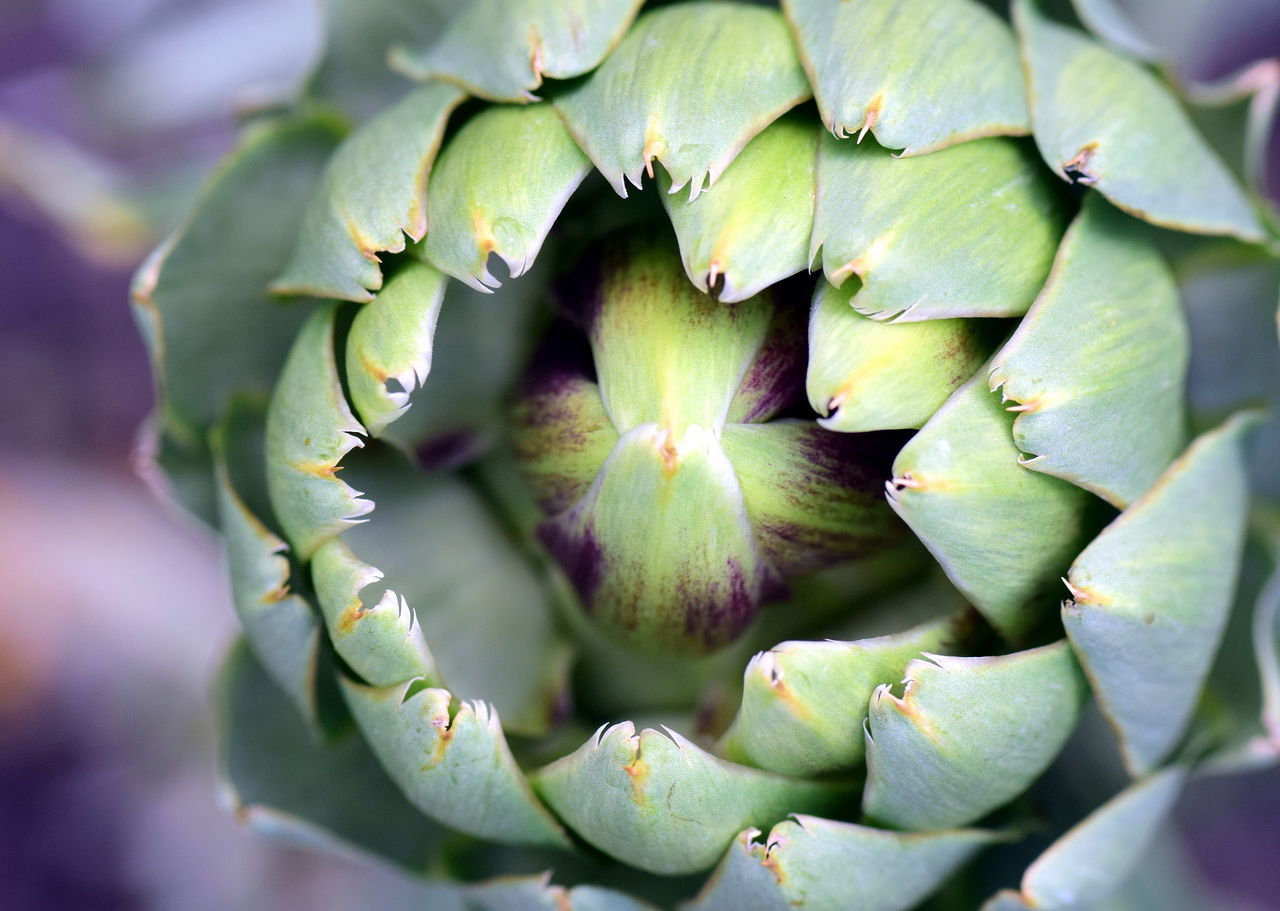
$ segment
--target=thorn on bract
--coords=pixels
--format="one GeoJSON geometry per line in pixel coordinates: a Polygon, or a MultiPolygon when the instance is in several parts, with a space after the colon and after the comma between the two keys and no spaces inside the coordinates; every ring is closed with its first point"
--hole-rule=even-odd
{"type": "Polygon", "coordinates": [[[1098,178],[1090,171],[1089,167],[1098,147],[1096,142],[1091,142],[1080,149],[1073,158],[1062,166],[1063,173],[1069,182],[1090,186],[1096,183],[1098,178]]]}
{"type": "Polygon", "coordinates": [[[883,95],[877,95],[868,104],[865,110],[863,123],[857,136],[857,142],[861,143],[867,132],[873,128],[879,117],[883,101],[883,95]]]}

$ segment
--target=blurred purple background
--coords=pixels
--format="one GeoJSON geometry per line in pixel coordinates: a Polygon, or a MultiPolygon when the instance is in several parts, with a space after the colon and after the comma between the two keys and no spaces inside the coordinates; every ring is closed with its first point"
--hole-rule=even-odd
{"type": "MultiPolygon", "coordinates": [[[[311,854],[239,829],[218,803],[208,683],[234,628],[216,545],[208,535],[155,500],[131,469],[130,448],[152,398],[146,358],[126,305],[132,265],[180,216],[203,173],[232,141],[236,108],[287,95],[305,74],[318,45],[319,23],[310,0],[0,0],[0,381],[6,397],[0,412],[0,794],[0,909],[177,909],[411,907],[415,894],[390,873],[362,863],[311,854]]],[[[1194,785],[1179,807],[1175,839],[1185,843],[1193,867],[1247,909],[1280,908],[1280,773],[1194,785]]],[[[1197,79],[1219,78],[1253,59],[1280,54],[1280,15],[1275,0],[1183,1],[1181,14],[1149,16],[1155,33],[1197,79]]],[[[1272,158],[1272,187],[1280,186],[1280,163],[1272,158]]]]}

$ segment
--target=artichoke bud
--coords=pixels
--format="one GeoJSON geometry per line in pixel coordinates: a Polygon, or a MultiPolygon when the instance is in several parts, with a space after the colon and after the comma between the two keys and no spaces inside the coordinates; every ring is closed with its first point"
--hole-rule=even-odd
{"type": "Polygon", "coordinates": [[[763,602],[782,594],[786,577],[866,552],[892,537],[896,521],[883,502],[881,486],[895,447],[885,434],[835,434],[806,419],[785,417],[803,390],[805,309],[768,292],[734,304],[717,302],[688,283],[676,251],[661,243],[630,238],[596,259],[597,277],[568,306],[589,343],[589,357],[555,332],[529,376],[516,416],[516,450],[546,517],[538,535],[570,578],[588,615],[614,636],[639,648],[684,653],[708,652],[732,642],[749,624],[763,602]]]}

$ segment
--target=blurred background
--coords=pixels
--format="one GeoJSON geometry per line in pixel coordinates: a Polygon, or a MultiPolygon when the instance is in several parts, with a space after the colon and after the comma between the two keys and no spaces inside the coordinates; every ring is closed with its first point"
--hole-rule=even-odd
{"type": "MultiPolygon", "coordinates": [[[[154,495],[135,467],[134,443],[152,403],[148,364],[128,308],[129,275],[141,257],[179,220],[205,173],[233,141],[237,113],[290,95],[313,65],[322,32],[316,0],[0,0],[0,434],[0,909],[429,908],[426,894],[388,871],[358,859],[315,854],[240,828],[220,802],[209,683],[235,628],[216,542],[154,495]]],[[[1185,796],[1159,853],[1216,907],[1255,911],[1280,908],[1280,772],[1195,783],[1185,796]]],[[[1280,53],[1280,5],[1274,0],[1135,0],[1131,11],[1187,79],[1210,83],[1280,53]]],[[[1280,144],[1272,139],[1266,157],[1267,189],[1280,190],[1280,144]]],[[[1280,88],[1280,59],[1252,71],[1280,88]]]]}

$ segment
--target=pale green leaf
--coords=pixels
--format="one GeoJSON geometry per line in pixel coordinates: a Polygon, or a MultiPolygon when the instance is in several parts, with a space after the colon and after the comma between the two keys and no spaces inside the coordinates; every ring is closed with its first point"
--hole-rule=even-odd
{"type": "Polygon", "coordinates": [[[522,0],[518,4],[507,0],[428,0],[425,11],[445,20],[434,38],[393,47],[390,60],[395,68],[418,79],[440,78],[463,87],[468,93],[493,101],[521,102],[535,100],[532,92],[540,87],[545,76],[561,80],[580,75],[595,68],[624,35],[643,0],[522,0]]]}
{"type": "Polygon", "coordinates": [[[1218,645],[1234,589],[1243,543],[1247,496],[1241,438],[1256,418],[1244,413],[1196,439],[1148,491],[1115,520],[1075,560],[1066,581],[1074,599],[1063,604],[1063,623],[1104,711],[1116,727],[1127,766],[1137,775],[1153,769],[1177,743],[1191,714],[1218,645]]]}
{"type": "Polygon", "coordinates": [[[250,646],[263,670],[288,696],[302,717],[312,724],[317,723],[316,684],[317,665],[322,633],[318,616],[307,602],[292,589],[287,546],[252,510],[234,483],[230,462],[236,462],[239,475],[263,473],[261,442],[263,416],[260,409],[234,405],[215,430],[212,439],[219,499],[219,522],[231,586],[232,602],[250,646]],[[258,464],[242,464],[251,458],[258,464]]]}
{"type": "MultiPolygon", "coordinates": [[[[664,192],[661,196],[679,240],[681,255],[688,277],[701,292],[712,293],[722,302],[741,302],[807,266],[814,207],[816,158],[818,130],[800,118],[785,117],[772,124],[745,146],[711,191],[692,199],[664,192]]],[[[661,188],[668,192],[672,181],[665,173],[658,176],[661,188]]]]}
{"type": "Polygon", "coordinates": [[[824,136],[819,146],[817,199],[810,260],[820,258],[826,278],[837,287],[856,274],[864,284],[851,301],[855,310],[878,319],[909,321],[967,316],[1009,316],[1025,314],[1048,272],[1066,220],[1063,208],[1048,176],[1026,143],[1000,138],[968,142],[942,152],[903,160],[872,142],[857,144],[824,136]]]}
{"type": "Polygon", "coordinates": [[[632,722],[602,728],[582,748],[536,773],[534,786],[563,821],[579,835],[607,854],[648,871],[666,874],[698,872],[713,866],[738,832],[749,826],[768,826],[792,812],[817,811],[841,797],[841,786],[786,778],[718,760],[674,732],[647,729],[637,734],[632,722]]]}
{"type": "Polygon", "coordinates": [[[899,539],[900,526],[883,500],[883,479],[899,441],[875,437],[855,437],[835,433],[802,419],[785,419],[759,424],[729,424],[722,430],[721,443],[741,487],[748,517],[764,557],[783,576],[813,571],[840,560],[876,552],[899,539]]]}
{"type": "Polygon", "coordinates": [[[370,435],[377,437],[409,408],[411,394],[424,383],[431,369],[435,329],[447,282],[444,276],[426,264],[409,260],[386,284],[374,299],[356,314],[347,337],[345,352],[346,383],[352,404],[370,435]]]}
{"type": "Polygon", "coordinates": [[[433,337],[430,380],[410,396],[411,407],[383,431],[382,438],[415,451],[427,465],[453,464],[470,459],[488,447],[509,421],[509,403],[528,354],[542,327],[548,273],[541,265],[517,282],[510,282],[492,293],[480,293],[455,280],[448,283],[433,337]]]}
{"type": "Polygon", "coordinates": [[[385,688],[370,688],[344,678],[341,683],[349,706],[380,763],[414,806],[441,823],[484,839],[509,844],[568,846],[563,830],[540,803],[514,761],[495,711],[483,702],[463,702],[451,709],[452,695],[444,689],[424,688],[418,681],[385,688]]]}
{"type": "Polygon", "coordinates": [[[985,369],[958,389],[899,453],[888,488],[891,504],[933,554],[951,580],[1004,636],[1018,640],[1049,618],[1056,600],[1056,582],[1094,530],[1092,494],[1059,479],[1029,470],[1020,464],[1021,454],[1011,439],[1013,416],[1002,409],[999,396],[987,390],[985,369]]]}
{"type": "Polygon", "coordinates": [[[1022,464],[1091,490],[1121,509],[1146,491],[1181,449],[1185,439],[1184,394],[1189,353],[1188,329],[1171,273],[1152,244],[1136,231],[1134,222],[1091,193],[1083,210],[1066,234],[1045,288],[1010,340],[994,358],[988,383],[1018,412],[1012,431],[1017,448],[1031,455],[1022,464]]]}
{"type": "Polygon", "coordinates": [[[357,522],[374,504],[336,476],[341,460],[351,450],[363,445],[356,435],[365,433],[347,404],[338,373],[333,347],[336,306],[329,306],[315,312],[298,335],[278,381],[267,416],[267,478],[272,507],[299,560],[307,561],[321,544],[357,522]]]}
{"type": "Polygon", "coordinates": [[[1053,761],[1073,729],[1088,692],[1087,683],[1066,641],[1001,657],[965,658],[930,654],[907,665],[903,697],[896,697],[887,684],[878,688],[871,700],[868,719],[867,748],[868,777],[863,799],[863,810],[871,817],[901,828],[932,829],[968,824],[1016,797],[1053,761]]]}
{"type": "Polygon", "coordinates": [[[348,657],[354,669],[375,686],[404,682],[416,658],[431,685],[447,688],[459,699],[480,699],[495,706],[511,732],[542,733],[556,699],[563,667],[554,633],[549,597],[537,575],[517,551],[475,491],[449,474],[425,475],[406,462],[389,456],[376,465],[365,460],[349,469],[379,507],[371,520],[325,546],[341,554],[346,545],[358,560],[340,559],[334,588],[323,575],[322,550],[315,557],[315,585],[321,600],[334,599],[325,611],[336,647],[341,640],[334,628],[346,623],[348,635],[356,635],[361,624],[385,624],[385,630],[365,632],[378,677],[348,657]],[[382,585],[365,593],[363,608],[354,593],[377,577],[382,585]],[[388,649],[384,656],[372,646],[388,649]]]}
{"type": "Polygon", "coordinates": [[[539,104],[520,107],[492,107],[471,118],[444,148],[431,178],[427,210],[428,235],[422,252],[437,268],[482,292],[502,284],[487,268],[492,254],[504,261],[512,278],[523,275],[532,265],[551,227],[572,194],[589,171],[591,166],[550,105],[539,104]]]}
{"type": "Polygon", "coordinates": [[[188,219],[144,264],[133,281],[133,304],[151,355],[164,431],[187,449],[203,448],[205,435],[235,391],[269,392],[292,341],[310,308],[273,299],[266,289],[294,241],[308,195],[338,139],[340,130],[329,117],[313,116],[270,119],[250,129],[207,184],[188,219]]]}
{"type": "Polygon", "coordinates": [[[1044,160],[1063,179],[1092,186],[1125,211],[1153,223],[1178,230],[1209,234],[1227,234],[1251,241],[1260,241],[1264,235],[1254,210],[1226,167],[1196,131],[1169,91],[1141,65],[1104,48],[1077,31],[1051,22],[1032,0],[1014,0],[1014,22],[1021,37],[1028,76],[1034,134],[1044,160]]]}
{"type": "Polygon", "coordinates": [[[746,669],[740,710],[720,743],[726,756],[732,760],[787,775],[807,776],[853,766],[862,759],[866,748],[863,727],[872,694],[879,685],[899,681],[908,662],[926,651],[953,649],[962,629],[963,619],[955,617],[930,622],[896,635],[850,642],[829,641],[787,641],[752,658],[746,669]]]}
{"type": "Polygon", "coordinates": [[[809,356],[806,381],[809,404],[822,417],[818,423],[831,431],[853,432],[920,427],[977,370],[991,352],[994,330],[1004,326],[975,320],[949,319],[891,323],[874,320],[857,312],[852,305],[862,284],[855,279],[851,291],[820,281],[815,291],[809,326],[809,356]]]}
{"type": "Polygon", "coordinates": [[[449,115],[464,96],[455,88],[440,84],[430,84],[412,90],[401,101],[378,114],[347,137],[330,160],[321,183],[315,186],[303,216],[301,232],[285,267],[272,286],[277,293],[306,294],[367,303],[383,283],[378,253],[404,251],[406,235],[417,241],[426,233],[426,185],[449,115]]]}
{"type": "Polygon", "coordinates": [[[601,67],[555,100],[573,136],[620,196],[626,196],[626,179],[639,188],[643,172],[651,174],[654,160],[664,165],[671,179],[670,193],[689,187],[691,199],[716,180],[749,141],[783,113],[811,95],[782,15],[775,10],[731,2],[674,4],[644,13],[601,67]]]}
{"type": "Polygon", "coordinates": [[[795,908],[855,908],[859,911],[906,911],[938,887],[954,870],[984,846],[1002,839],[998,834],[979,830],[943,830],[926,833],[894,832],[804,815],[774,825],[767,835],[751,828],[738,836],[713,875],[695,900],[681,907],[686,911],[790,911],[795,908]]]}
{"type": "Polygon", "coordinates": [[[436,685],[440,684],[434,661],[412,610],[403,597],[388,587],[377,600],[360,598],[361,591],[384,578],[382,570],[357,558],[342,537],[335,537],[318,548],[311,560],[312,581],[334,649],[357,675],[374,686],[389,686],[421,677],[436,685]]]}
{"type": "Polygon", "coordinates": [[[241,640],[232,650],[222,668],[219,684],[220,772],[237,819],[268,834],[286,835],[313,846],[335,846],[369,852],[420,873],[434,862],[448,834],[421,815],[397,790],[359,735],[352,730],[333,743],[320,743],[241,640]]]}
{"type": "Polygon", "coordinates": [[[1002,892],[983,906],[983,911],[1016,911],[1021,908],[1041,911],[1073,911],[1095,907],[1117,889],[1140,862],[1154,835],[1167,816],[1180,792],[1185,775],[1180,768],[1170,768],[1131,786],[1096,810],[1057,841],[1028,868],[1022,880],[1020,892],[1002,892]]]}
{"type": "Polygon", "coordinates": [[[884,147],[903,150],[903,156],[921,155],[979,137],[1028,134],[1029,124],[1023,80],[1016,43],[1007,25],[995,12],[971,0],[784,0],[783,7],[792,27],[825,124],[838,139],[870,131],[884,147]]]}

